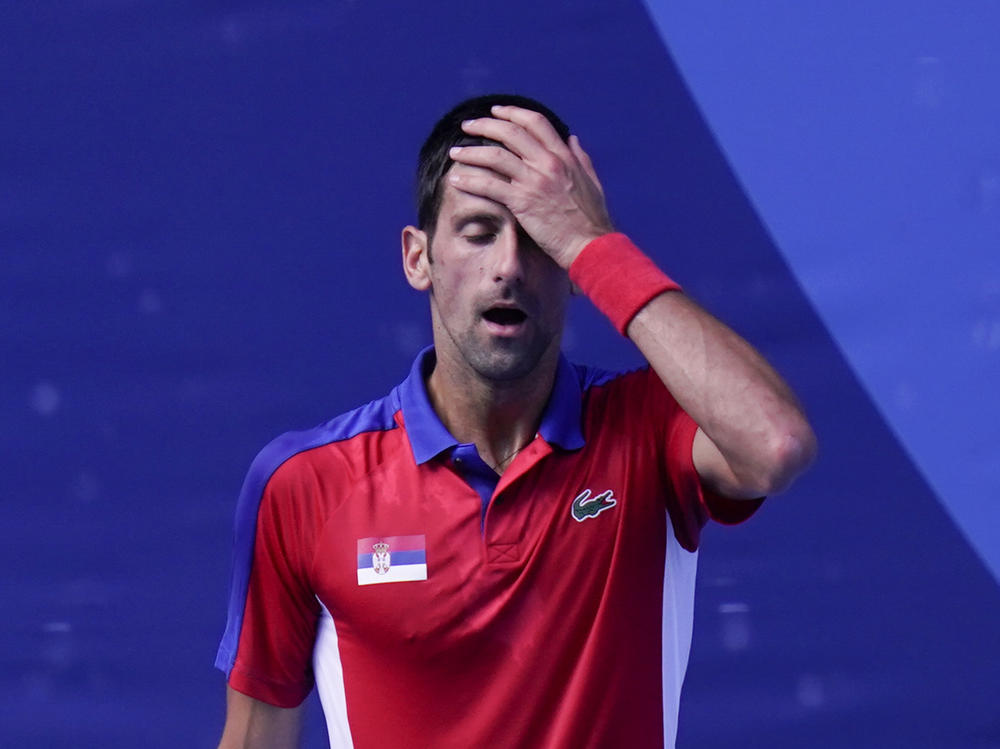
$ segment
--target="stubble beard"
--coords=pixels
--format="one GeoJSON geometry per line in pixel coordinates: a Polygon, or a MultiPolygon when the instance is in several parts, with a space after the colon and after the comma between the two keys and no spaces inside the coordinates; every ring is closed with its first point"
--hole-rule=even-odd
{"type": "Polygon", "coordinates": [[[538,335],[529,342],[512,341],[502,339],[491,346],[467,346],[462,350],[462,354],[468,364],[482,379],[494,382],[508,382],[522,379],[531,375],[538,367],[548,346],[538,335]]]}
{"type": "Polygon", "coordinates": [[[446,333],[451,339],[455,349],[469,368],[482,380],[494,383],[508,383],[528,377],[537,370],[546,353],[558,335],[536,329],[523,339],[500,338],[472,329],[457,335],[445,326],[446,333]]]}

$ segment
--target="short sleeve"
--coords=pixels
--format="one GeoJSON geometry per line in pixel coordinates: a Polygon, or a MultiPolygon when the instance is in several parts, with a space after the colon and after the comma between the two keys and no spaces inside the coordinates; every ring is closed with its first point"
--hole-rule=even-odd
{"type": "Polygon", "coordinates": [[[215,664],[227,673],[230,686],[240,692],[278,707],[294,707],[302,702],[313,686],[312,654],[320,608],[309,581],[309,562],[312,546],[308,508],[308,480],[296,476],[296,460],[286,462],[265,481],[262,489],[256,489],[252,468],[238,504],[234,556],[234,571],[227,628],[215,664]]]}

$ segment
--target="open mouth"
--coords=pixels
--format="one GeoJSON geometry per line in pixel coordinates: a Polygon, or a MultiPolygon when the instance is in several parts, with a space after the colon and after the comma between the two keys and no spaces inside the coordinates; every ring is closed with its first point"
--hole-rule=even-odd
{"type": "Polygon", "coordinates": [[[507,308],[496,307],[488,309],[482,316],[488,321],[497,325],[508,326],[518,325],[526,320],[527,316],[523,311],[513,308],[507,308]]]}

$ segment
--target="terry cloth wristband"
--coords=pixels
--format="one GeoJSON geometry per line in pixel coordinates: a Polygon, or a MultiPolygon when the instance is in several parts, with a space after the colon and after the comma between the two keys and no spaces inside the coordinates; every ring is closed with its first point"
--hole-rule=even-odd
{"type": "Polygon", "coordinates": [[[569,268],[570,279],[588,296],[596,307],[608,317],[619,332],[624,336],[630,322],[645,305],[662,292],[675,290],[680,291],[681,287],[660,270],[653,262],[622,233],[611,233],[596,238],[586,245],[569,268]]]}

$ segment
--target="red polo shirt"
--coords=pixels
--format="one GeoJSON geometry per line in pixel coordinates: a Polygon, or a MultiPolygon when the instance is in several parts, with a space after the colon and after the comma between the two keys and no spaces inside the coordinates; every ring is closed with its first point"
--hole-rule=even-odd
{"type": "Polygon", "coordinates": [[[673,746],[680,690],[690,645],[695,571],[700,529],[708,518],[739,523],[760,505],[711,495],[702,489],[690,457],[696,426],[649,368],[623,374],[603,372],[562,361],[537,435],[499,478],[479,457],[474,446],[457,444],[430,407],[424,382],[434,363],[430,348],[416,360],[409,377],[387,396],[311,430],[281,436],[262,451],[251,467],[238,502],[234,570],[228,624],[216,661],[234,689],[277,706],[297,706],[317,684],[333,746],[526,747],[673,746]]]}

